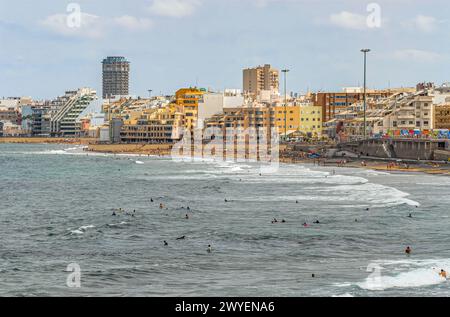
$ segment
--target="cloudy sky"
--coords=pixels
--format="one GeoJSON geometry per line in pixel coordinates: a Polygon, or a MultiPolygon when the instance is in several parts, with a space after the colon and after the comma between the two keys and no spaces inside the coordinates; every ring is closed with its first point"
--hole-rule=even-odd
{"type": "Polygon", "coordinates": [[[92,87],[101,92],[101,59],[108,55],[124,55],[132,62],[131,94],[146,96],[148,88],[157,93],[173,93],[178,87],[198,85],[218,90],[226,88],[241,88],[242,68],[267,63],[279,68],[289,67],[288,91],[304,92],[308,90],[339,90],[344,86],[362,85],[362,59],[361,48],[370,47],[368,86],[376,88],[413,85],[421,81],[432,81],[440,83],[450,80],[449,68],[450,56],[450,6],[447,0],[382,0],[374,1],[352,0],[77,0],[0,0],[0,97],[28,95],[38,99],[61,95],[66,90],[84,86],[92,87]]]}

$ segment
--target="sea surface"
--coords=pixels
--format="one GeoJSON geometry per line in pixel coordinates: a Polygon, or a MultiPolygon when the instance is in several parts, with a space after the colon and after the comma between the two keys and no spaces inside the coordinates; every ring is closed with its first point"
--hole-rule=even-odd
{"type": "Polygon", "coordinates": [[[263,175],[255,163],[200,161],[175,161],[169,158],[125,155],[86,154],[81,147],[66,145],[16,145],[0,144],[0,296],[315,296],[450,296],[450,284],[437,275],[442,268],[450,272],[450,177],[419,174],[391,174],[361,169],[329,168],[301,165],[281,165],[277,173],[263,175]],[[80,288],[67,287],[69,273],[67,269],[70,264],[77,264],[81,268],[80,288]],[[410,245],[414,252],[409,257],[403,252],[410,245]],[[207,252],[208,245],[212,245],[212,253],[207,252]]]}

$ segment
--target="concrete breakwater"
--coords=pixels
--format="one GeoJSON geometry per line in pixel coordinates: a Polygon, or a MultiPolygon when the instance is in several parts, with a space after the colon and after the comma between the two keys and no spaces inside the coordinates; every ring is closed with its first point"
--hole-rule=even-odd
{"type": "Polygon", "coordinates": [[[358,141],[338,144],[336,148],[340,151],[345,151],[353,153],[360,156],[373,157],[392,159],[423,160],[433,160],[448,161],[450,158],[449,140],[443,140],[411,139],[369,139],[358,141]]]}

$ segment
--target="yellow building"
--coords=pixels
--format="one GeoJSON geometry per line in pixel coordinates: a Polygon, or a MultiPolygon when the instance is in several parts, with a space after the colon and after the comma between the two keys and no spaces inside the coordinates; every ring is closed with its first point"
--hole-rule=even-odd
{"type": "Polygon", "coordinates": [[[275,126],[278,127],[279,133],[284,135],[286,131],[288,135],[300,129],[300,121],[301,113],[300,115],[301,107],[298,105],[288,105],[286,108],[283,104],[278,106],[274,107],[275,119],[275,126]],[[286,112],[286,117],[284,116],[286,112]]]}
{"type": "Polygon", "coordinates": [[[316,138],[320,138],[322,135],[323,126],[322,117],[322,107],[310,105],[301,106],[300,111],[300,124],[299,131],[309,137],[316,138]]]}
{"type": "Polygon", "coordinates": [[[121,141],[125,143],[172,143],[178,141],[181,137],[183,122],[183,115],[177,105],[172,104],[165,107],[156,109],[145,109],[138,115],[133,113],[124,122],[121,132],[121,141]]]}
{"type": "Polygon", "coordinates": [[[198,113],[199,101],[203,100],[203,96],[207,90],[195,88],[182,88],[177,91],[175,96],[176,100],[175,103],[182,108],[181,109],[184,114],[185,118],[184,124],[184,128],[193,131],[197,127],[198,119],[198,113]]]}

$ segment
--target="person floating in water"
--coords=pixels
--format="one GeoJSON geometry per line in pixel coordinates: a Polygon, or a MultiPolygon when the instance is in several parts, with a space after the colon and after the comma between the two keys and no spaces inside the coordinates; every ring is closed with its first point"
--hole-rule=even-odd
{"type": "Polygon", "coordinates": [[[185,240],[185,238],[187,237],[183,236],[176,239],[177,240],[185,240]]]}
{"type": "Polygon", "coordinates": [[[406,254],[409,255],[413,252],[412,251],[411,247],[408,246],[405,251],[406,254]]]}
{"type": "Polygon", "coordinates": [[[150,201],[153,203],[154,201],[152,197],[150,201]]]}
{"type": "Polygon", "coordinates": [[[164,209],[164,206],[161,202],[160,205],[160,209],[164,209]]]}
{"type": "Polygon", "coordinates": [[[286,220],[284,219],[280,222],[282,223],[286,223],[286,220]]]}
{"type": "Polygon", "coordinates": [[[412,214],[410,213],[408,216],[408,218],[413,218],[412,214]]]}
{"type": "Polygon", "coordinates": [[[308,227],[308,224],[305,222],[303,225],[303,227],[308,227]]]}
{"type": "Polygon", "coordinates": [[[116,216],[116,212],[114,211],[113,210],[112,216],[116,216]]]}
{"type": "Polygon", "coordinates": [[[316,224],[320,224],[320,222],[321,221],[317,220],[313,223],[316,224]]]}
{"type": "Polygon", "coordinates": [[[189,219],[189,215],[187,213],[185,216],[186,221],[187,220],[189,219]]]}
{"type": "Polygon", "coordinates": [[[227,199],[224,200],[226,204],[228,201],[227,199]]]}
{"type": "Polygon", "coordinates": [[[212,246],[210,245],[208,245],[207,252],[210,253],[212,252],[212,246]]]}
{"type": "Polygon", "coordinates": [[[442,269],[440,273],[439,272],[439,276],[441,276],[443,278],[447,279],[447,272],[446,271],[442,269]]]}
{"type": "Polygon", "coordinates": [[[272,221],[272,224],[278,223],[278,221],[275,217],[272,221]]]}
{"type": "Polygon", "coordinates": [[[188,205],[187,210],[190,210],[190,207],[188,205]]]}

